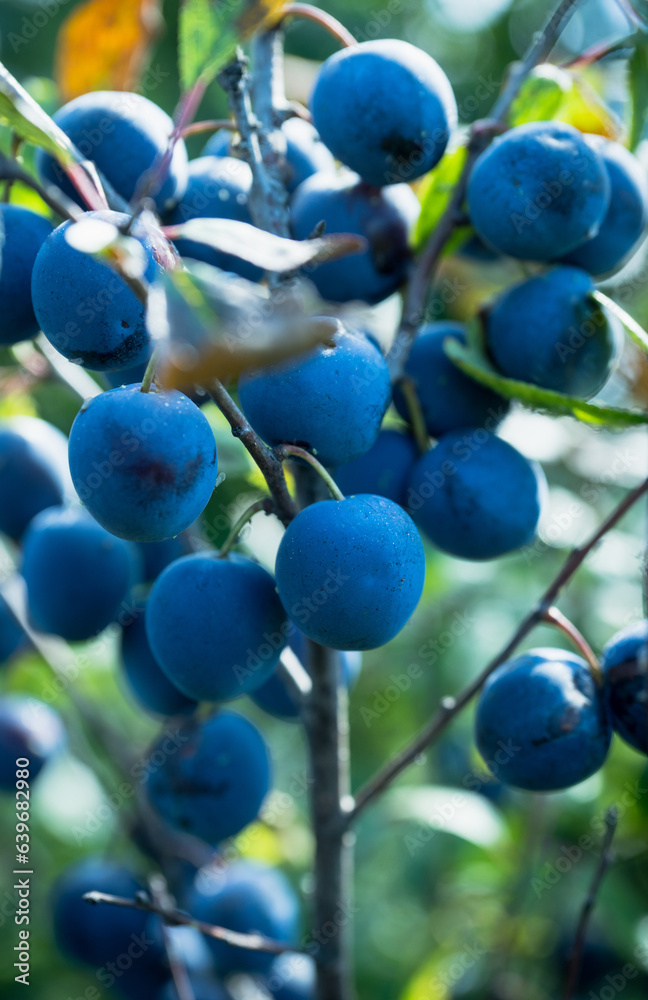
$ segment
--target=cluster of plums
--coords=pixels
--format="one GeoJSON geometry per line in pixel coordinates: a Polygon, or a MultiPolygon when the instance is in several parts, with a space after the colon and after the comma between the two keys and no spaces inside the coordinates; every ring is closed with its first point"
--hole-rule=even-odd
{"type": "MultiPolygon", "coordinates": [[[[496,433],[509,403],[462,374],[444,352],[448,337],[466,344],[466,328],[450,321],[422,324],[404,369],[434,445],[422,453],[410,431],[410,402],[403,384],[392,389],[386,358],[370,335],[340,322],[331,339],[300,358],[243,374],[238,385],[239,404],[258,435],[271,447],[290,442],[308,450],[331,471],[344,496],[305,507],[288,526],[279,547],[274,577],[249,556],[194,549],[185,532],[200,518],[217,483],[218,455],[208,419],[188,394],[141,384],[152,347],[144,308],[120,277],[67,241],[69,221],[54,230],[43,216],[3,203],[0,343],[10,345],[42,333],[64,357],[104,376],[113,387],[83,403],[67,440],[35,417],[7,420],[0,427],[0,531],[17,545],[32,627],[76,643],[119,624],[124,675],[141,706],[160,717],[180,717],[184,746],[147,777],[148,800],[168,825],[217,846],[256,819],[271,785],[271,757],[258,728],[237,712],[195,713],[200,702],[221,703],[246,695],[280,719],[298,720],[301,707],[277,668],[287,649],[307,668],[306,638],[340,651],[341,683],[352,684],[361,652],[388,643],[403,628],[418,604],[426,575],[421,531],[439,550],[471,561],[498,558],[533,542],[545,491],[543,473],[496,433]],[[392,402],[405,427],[382,425],[392,402]]],[[[590,398],[601,389],[613,367],[617,345],[608,319],[593,297],[593,280],[623,266],[645,231],[648,209],[647,185],[635,158],[616,143],[582,134],[567,125],[544,121],[516,127],[498,138],[479,156],[470,178],[466,205],[477,236],[494,252],[542,265],[532,277],[501,293],[484,312],[484,342],[493,365],[505,376],[563,393],[590,398]]],[[[365,252],[311,269],[308,276],[326,301],[380,303],[402,286],[410,260],[410,235],[420,208],[409,182],[432,170],[443,156],[457,120],[449,81],[433,59],[407,42],[391,40],[358,44],[325,61],[312,97],[312,123],[293,117],[280,132],[293,236],[305,240],[324,222],[327,233],[356,233],[368,241],[365,252]]],[[[583,659],[559,649],[531,650],[497,669],[481,693],[476,718],[476,745],[502,781],[517,787],[544,792],[578,783],[603,765],[614,728],[635,747],[648,754],[648,627],[645,622],[615,637],[603,656],[604,684],[598,685],[583,659]]],[[[185,256],[257,282],[264,274],[250,263],[182,238],[172,248],[161,227],[207,217],[250,222],[252,172],[238,153],[237,133],[222,129],[191,163],[180,140],[163,184],[152,192],[161,224],[138,220],[129,232],[141,244],[150,283],[185,256]]],[[[55,891],[54,912],[60,947],[69,957],[101,966],[125,951],[133,935],[146,932],[155,944],[116,984],[127,998],[157,988],[161,1000],[175,1000],[158,919],[132,909],[89,909],[80,896],[93,889],[131,897],[141,887],[132,872],[92,858],[68,870],[55,891]]],[[[158,107],[139,95],[101,92],[75,99],[54,118],[126,202],[132,202],[168,142],[173,123],[158,107]]],[[[299,937],[297,899],[281,873],[244,862],[200,872],[178,892],[180,903],[203,920],[293,943],[299,937]]],[[[206,962],[190,932],[181,939],[197,1000],[221,996],[214,976],[240,971],[256,974],[278,1000],[313,997],[311,961],[238,949],[210,939],[211,959],[206,962]]],[[[56,713],[25,698],[0,699],[0,776],[3,789],[13,788],[16,757],[29,756],[33,778],[63,742],[56,713]]],[[[0,599],[0,661],[7,662],[28,641],[7,603],[0,599]]],[[[42,152],[36,161],[42,180],[79,197],[55,162],[42,152]]],[[[109,211],[92,214],[121,226],[129,217],[109,211]]]]}

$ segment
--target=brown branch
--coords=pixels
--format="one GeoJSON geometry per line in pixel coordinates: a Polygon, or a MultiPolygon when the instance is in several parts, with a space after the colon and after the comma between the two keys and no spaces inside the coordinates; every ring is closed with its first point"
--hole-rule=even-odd
{"type": "Polygon", "coordinates": [[[424,318],[427,293],[447,242],[464,218],[463,207],[470,174],[477,158],[493,137],[506,122],[511,107],[524,81],[535,66],[545,61],[553,49],[565,23],[582,0],[561,0],[531,44],[521,61],[513,65],[488,119],[475,122],[471,129],[465,162],[449,203],[437,226],[412,270],[405,297],[401,324],[388,358],[393,381],[397,380],[401,375],[418,328],[424,318]]]}
{"type": "Polygon", "coordinates": [[[605,831],[599,861],[587,895],[582,906],[570,959],[568,973],[562,1000],[570,1000],[577,985],[582,963],[582,956],[589,922],[605,873],[614,859],[611,847],[616,830],[618,817],[616,808],[612,806],[607,809],[605,816],[605,831]]]}
{"type": "Polygon", "coordinates": [[[466,706],[479,691],[492,672],[512,655],[522,640],[541,622],[549,609],[588,555],[638,500],[648,492],[648,478],[626,496],[584,545],[573,549],[563,564],[562,568],[531,611],[527,614],[510,640],[481,673],[455,697],[445,697],[431,721],[393,760],[389,762],[356,794],[354,807],[347,813],[347,826],[375,799],[428,747],[438,739],[458,713],[466,706]]]}
{"type": "Polygon", "coordinates": [[[211,397],[230,424],[233,435],[241,441],[263,474],[274,501],[275,512],[284,525],[289,523],[297,513],[297,509],[289,493],[284,474],[282,463],[272,451],[255,432],[240,409],[219,380],[213,380],[206,388],[211,397]]]}
{"type": "Polygon", "coordinates": [[[248,934],[234,931],[195,919],[185,912],[154,903],[145,893],[138,893],[135,900],[95,891],[83,894],[83,900],[93,905],[105,904],[148,912],[160,916],[168,926],[188,926],[197,929],[200,933],[244,950],[259,951],[277,955],[287,952],[301,952],[296,945],[279,942],[256,933],[248,934]]]}

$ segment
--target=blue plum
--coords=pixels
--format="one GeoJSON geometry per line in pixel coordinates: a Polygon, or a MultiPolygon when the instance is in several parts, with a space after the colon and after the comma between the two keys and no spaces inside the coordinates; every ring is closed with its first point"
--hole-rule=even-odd
{"type": "Polygon", "coordinates": [[[72,491],[67,457],[68,447],[67,439],[56,428],[44,421],[34,417],[20,416],[0,422],[0,531],[15,540],[19,540],[33,517],[48,507],[60,505],[72,491]]]}
{"type": "Polygon", "coordinates": [[[392,429],[380,430],[377,439],[369,450],[349,463],[337,467],[334,471],[334,477],[341,491],[346,495],[361,493],[383,496],[405,507],[406,502],[406,493],[410,473],[419,453],[415,441],[411,436],[392,429]]]}
{"type": "Polygon", "coordinates": [[[406,624],[416,607],[423,589],[425,574],[425,557],[420,537],[409,515],[393,502],[379,496],[359,495],[340,501],[322,501],[303,509],[289,525],[279,546],[276,564],[277,589],[290,619],[310,638],[323,645],[342,650],[365,650],[380,646],[391,640],[406,624]]]}
{"type": "Polygon", "coordinates": [[[153,582],[170,563],[185,555],[190,554],[191,550],[190,539],[186,533],[157,542],[147,542],[137,543],[137,548],[142,560],[142,582],[147,583],[153,582]]]}
{"type": "MultiPolygon", "coordinates": [[[[252,185],[252,174],[250,166],[244,161],[230,157],[203,156],[190,163],[188,185],[184,196],[168,217],[169,225],[178,225],[196,218],[208,218],[227,219],[253,224],[248,202],[252,185]]],[[[176,239],[175,244],[179,254],[237,274],[249,280],[259,280],[263,273],[261,269],[230,254],[223,253],[198,242],[185,239],[176,239]]]]}
{"type": "MultiPolygon", "coordinates": [[[[231,1000],[231,996],[222,984],[212,977],[206,975],[190,974],[189,979],[193,1000],[231,1000]]],[[[180,1000],[175,983],[171,979],[162,990],[156,1000],[180,1000]]]]}
{"type": "Polygon", "coordinates": [[[315,968],[313,960],[309,955],[287,952],[277,958],[268,972],[265,984],[275,1000],[315,1000],[315,968]]]}
{"type": "Polygon", "coordinates": [[[458,431],[445,435],[435,447],[422,456],[413,469],[408,491],[408,508],[417,524],[439,549],[457,557],[473,560],[485,560],[499,557],[530,543],[535,535],[545,491],[545,482],[540,470],[533,465],[511,445],[482,428],[468,431],[458,431]]]}
{"type": "Polygon", "coordinates": [[[154,390],[142,392],[138,384],[107,391],[85,402],[76,417],[70,433],[69,460],[73,483],[80,499],[100,524],[117,536],[139,542],[159,542],[177,535],[194,522],[204,509],[216,485],[217,453],[213,432],[201,411],[187,396],[175,390],[154,390]]]}
{"type": "MultiPolygon", "coordinates": [[[[125,369],[144,362],[150,354],[150,337],[146,326],[144,306],[122,279],[107,265],[74,248],[67,242],[66,234],[71,222],[65,222],[49,235],[38,253],[32,275],[32,298],[35,314],[43,332],[52,345],[69,360],[92,370],[125,369]]],[[[145,279],[152,282],[169,262],[168,247],[160,233],[138,221],[130,233],[143,247],[146,258],[145,279]]],[[[87,216],[120,226],[128,222],[128,216],[113,211],[89,212],[87,216]]]]}
{"type": "Polygon", "coordinates": [[[569,266],[558,266],[542,274],[526,280],[502,293],[487,312],[485,324],[487,348],[498,367],[506,376],[556,391],[587,398],[597,394],[611,373],[616,355],[616,340],[614,330],[605,311],[593,297],[594,287],[590,275],[582,269],[569,266]]]}
{"type": "Polygon", "coordinates": [[[588,143],[585,137],[572,126],[557,122],[534,122],[513,128],[497,139],[478,157],[470,176],[467,195],[470,216],[479,236],[494,249],[520,259],[547,261],[565,255],[596,234],[607,212],[610,200],[610,181],[602,158],[588,143]]]}
{"type": "MultiPolygon", "coordinates": [[[[509,402],[494,392],[482,386],[464,374],[445,354],[443,345],[446,338],[452,338],[465,345],[467,341],[465,327],[459,323],[446,321],[426,324],[420,328],[405,365],[405,373],[413,382],[420,403],[428,433],[436,439],[449,432],[470,427],[486,426],[493,430],[501,421],[509,408],[509,402]]],[[[394,393],[394,402],[397,410],[404,419],[409,419],[409,412],[403,392],[396,386],[394,393]]]]}
{"type": "MultiPolygon", "coordinates": [[[[95,91],[76,98],[55,112],[54,119],[86,159],[93,161],[118,194],[128,202],[135,196],[140,179],[166,151],[173,128],[172,118],[150,100],[138,94],[125,92],[95,91]]],[[[180,140],[175,146],[167,177],[160,189],[152,194],[158,209],[162,210],[182,197],[187,183],[187,154],[184,142],[180,140]]],[[[39,150],[37,157],[37,168],[43,180],[57,185],[70,197],[78,201],[79,196],[60,167],[49,155],[39,150]]]]}
{"type": "Polygon", "coordinates": [[[608,210],[602,221],[597,235],[583,243],[564,258],[568,262],[584,269],[595,276],[607,275],[619,269],[628,259],[645,233],[648,220],[648,179],[644,168],[633,154],[619,143],[607,140],[600,136],[592,135],[587,137],[589,143],[602,158],[610,180],[611,194],[608,210]]]}
{"type": "Polygon", "coordinates": [[[25,633],[11,610],[4,597],[0,593],[0,666],[5,665],[26,642],[25,633]]]}
{"type": "Polygon", "coordinates": [[[608,703],[613,727],[626,742],[641,752],[648,755],[648,620],[643,619],[628,626],[616,634],[605,647],[601,659],[601,666],[604,672],[608,703]]]}
{"type": "Polygon", "coordinates": [[[324,143],[340,161],[358,173],[367,183],[377,186],[413,180],[432,169],[442,157],[457,119],[457,109],[451,86],[444,72],[431,56],[413,45],[398,39],[382,39],[364,42],[337,52],[324,62],[317,77],[311,100],[313,121],[324,143]]]}
{"type": "Polygon", "coordinates": [[[46,218],[23,207],[11,204],[0,204],[0,300],[3,308],[0,317],[0,345],[8,345],[36,337],[40,327],[33,310],[31,292],[31,281],[34,262],[43,243],[52,231],[52,226],[46,218]]]}
{"type": "Polygon", "coordinates": [[[560,649],[542,648],[531,650],[503,664],[488,678],[480,695],[475,718],[475,737],[478,748],[490,769],[503,783],[531,791],[543,792],[564,789],[584,780],[602,767],[609,749],[612,733],[602,690],[595,684],[587,664],[580,656],[560,649]]]}
{"type": "MultiPolygon", "coordinates": [[[[268,680],[251,694],[252,700],[261,708],[270,714],[286,721],[298,721],[300,717],[300,705],[278,672],[274,672],[268,680]]],[[[356,651],[342,651],[340,655],[339,665],[343,682],[348,688],[352,687],[358,679],[362,664],[362,654],[356,651]]],[[[306,637],[296,627],[289,637],[289,645],[304,669],[307,670],[307,658],[306,637]]]]}
{"type": "Polygon", "coordinates": [[[86,641],[117,620],[135,580],[137,562],[134,549],[130,544],[110,534],[82,508],[67,508],[53,507],[38,514],[31,523],[24,539],[22,571],[26,583],[30,618],[37,629],[60,636],[69,641],[86,641]]]}
{"type": "Polygon", "coordinates": [[[151,651],[146,632],[146,603],[138,607],[128,621],[124,624],[121,640],[121,658],[125,675],[130,688],[141,705],[154,714],[165,716],[171,716],[190,713],[197,707],[197,703],[184,695],[168,680],[151,651]]]}
{"type": "MultiPolygon", "coordinates": [[[[187,907],[190,913],[199,919],[243,933],[257,932],[276,941],[288,944],[295,941],[298,933],[299,909],[297,897],[289,882],[281,871],[256,862],[241,860],[222,868],[209,868],[199,871],[187,901],[187,907]]],[[[218,972],[223,975],[237,971],[265,974],[271,967],[275,956],[268,953],[237,948],[214,939],[208,939],[214,955],[218,972]]]]}
{"type": "Polygon", "coordinates": [[[164,733],[153,749],[156,758],[162,757],[163,762],[159,767],[147,769],[146,790],[151,805],[171,826],[196,836],[213,845],[238,833],[256,818],[270,787],[271,774],[268,750],[261,734],[246,718],[230,712],[219,712],[201,723],[196,720],[186,722],[178,732],[179,746],[164,733]]]}
{"type": "MultiPolygon", "coordinates": [[[[335,168],[335,158],[321,140],[313,125],[301,118],[293,117],[284,122],[281,128],[286,144],[285,154],[287,171],[286,184],[288,192],[293,192],[300,183],[319,171],[333,172],[335,168]]],[[[232,130],[222,129],[213,135],[204,148],[202,155],[224,157],[229,155],[231,146],[232,130]]]]}
{"type": "Polygon", "coordinates": [[[23,695],[11,694],[0,697],[0,791],[16,792],[17,768],[29,771],[29,781],[33,782],[41,772],[45,765],[63,749],[66,741],[64,728],[58,713],[48,705],[34,698],[23,695]],[[16,762],[24,759],[30,762],[23,767],[16,762]]]}
{"type": "Polygon", "coordinates": [[[285,643],[289,627],[271,575],[251,559],[233,553],[223,560],[213,554],[197,554],[181,558],[165,569],[153,586],[147,609],[147,631],[152,651],[169,680],[188,697],[200,701],[228,700],[250,692],[263,683],[274,670],[285,643]]]}
{"type": "Polygon", "coordinates": [[[340,326],[330,342],[319,346],[303,357],[243,375],[239,382],[239,398],[246,416],[256,431],[268,444],[293,443],[311,450],[324,465],[336,466],[348,462],[367,451],[377,438],[382,420],[391,400],[391,384],[386,361],[376,346],[363,335],[349,332],[340,326]]]}
{"type": "Polygon", "coordinates": [[[83,900],[83,895],[94,890],[131,899],[145,887],[129,868],[99,857],[89,856],[68,867],[55,883],[52,893],[51,905],[55,937],[58,948],[67,958],[95,967],[121,959],[115,970],[118,975],[115,980],[120,990],[131,978],[126,974],[126,982],[122,981],[121,974],[130,972],[147,979],[149,989],[162,986],[170,974],[165,961],[159,919],[143,911],[107,905],[93,905],[83,900]]]}
{"type": "Polygon", "coordinates": [[[412,189],[407,184],[398,184],[382,190],[370,187],[354,174],[347,172],[336,176],[328,173],[319,173],[304,181],[294,193],[291,206],[291,225],[296,239],[307,239],[321,222],[325,223],[326,234],[349,233],[358,235],[367,240],[368,248],[361,253],[319,265],[308,273],[320,294],[332,303],[359,300],[372,304],[382,301],[397,290],[405,278],[410,258],[409,235],[418,217],[420,206],[412,189]]]}

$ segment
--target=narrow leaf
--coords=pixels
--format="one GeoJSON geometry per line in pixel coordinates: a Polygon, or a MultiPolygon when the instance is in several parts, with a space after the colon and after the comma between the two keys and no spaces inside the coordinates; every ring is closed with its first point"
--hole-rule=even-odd
{"type": "Polygon", "coordinates": [[[631,116],[629,143],[629,148],[634,151],[645,134],[648,115],[648,40],[642,35],[637,35],[637,42],[634,52],[628,63],[631,116]]]}
{"type": "Polygon", "coordinates": [[[562,105],[566,95],[572,89],[572,78],[568,72],[550,64],[543,64],[531,72],[524,82],[517,97],[512,106],[510,116],[510,122],[512,126],[533,122],[553,119],[562,105]]]}
{"type": "Polygon", "coordinates": [[[592,293],[594,298],[605,308],[606,308],[618,318],[628,332],[631,338],[639,347],[648,353],[648,334],[638,322],[615,301],[607,296],[598,289],[592,293]]]}
{"type": "Polygon", "coordinates": [[[281,237],[259,229],[249,224],[234,220],[201,218],[188,221],[179,225],[165,228],[165,234],[172,240],[183,239],[199,242],[221,252],[235,256],[268,271],[284,272],[300,268],[310,263],[317,263],[364,251],[367,243],[362,237],[351,234],[334,234],[311,240],[297,241],[281,237]]]}
{"type": "Polygon", "coordinates": [[[55,78],[64,101],[95,90],[132,91],[136,89],[145,66],[152,43],[157,36],[162,23],[159,0],[87,0],[72,11],[63,22],[58,32],[55,55],[55,78]]]}
{"type": "Polygon", "coordinates": [[[447,207],[464,165],[467,153],[465,146],[461,146],[451,152],[446,154],[436,168],[425,177],[419,190],[419,198],[421,202],[421,209],[414,236],[414,244],[416,249],[420,248],[426,243],[447,207]]]}
{"type": "Polygon", "coordinates": [[[41,147],[57,159],[63,167],[68,168],[75,163],[81,162],[81,159],[67,136],[22,87],[1,62],[0,64],[0,119],[4,122],[25,141],[41,147]]]}
{"type": "Polygon", "coordinates": [[[237,45],[272,22],[283,5],[282,0],[242,0],[236,3],[230,3],[225,0],[184,0],[180,9],[179,22],[179,72],[182,89],[186,92],[200,79],[208,82],[233,58],[237,45]]]}
{"type": "Polygon", "coordinates": [[[484,355],[473,347],[466,347],[452,338],[447,338],[444,343],[445,353],[466,375],[506,397],[518,400],[529,408],[548,412],[558,415],[569,415],[585,423],[601,426],[625,427],[648,423],[648,414],[611,407],[605,407],[527,383],[507,378],[495,371],[484,355]]]}

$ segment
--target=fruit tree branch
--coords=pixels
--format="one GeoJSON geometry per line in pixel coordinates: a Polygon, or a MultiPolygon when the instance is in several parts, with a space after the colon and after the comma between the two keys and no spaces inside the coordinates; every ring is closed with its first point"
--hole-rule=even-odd
{"type": "Polygon", "coordinates": [[[315,6],[305,3],[288,3],[280,12],[281,22],[291,17],[295,17],[312,21],[324,28],[344,47],[351,47],[358,44],[356,38],[348,31],[344,25],[331,15],[315,6]]]}
{"type": "Polygon", "coordinates": [[[470,174],[477,158],[493,137],[505,124],[511,107],[525,79],[536,66],[546,60],[554,47],[567,20],[583,0],[560,0],[540,31],[535,36],[523,58],[513,65],[488,118],[473,124],[468,142],[466,159],[448,205],[412,270],[405,296],[401,324],[388,358],[393,382],[400,378],[418,328],[424,317],[428,290],[448,240],[464,218],[463,207],[470,174]]]}
{"type": "Polygon", "coordinates": [[[232,946],[246,950],[257,951],[278,955],[288,952],[299,952],[299,948],[294,945],[276,941],[257,933],[247,934],[234,931],[198,920],[179,910],[154,903],[145,893],[139,892],[134,900],[97,891],[91,891],[83,895],[83,900],[93,905],[107,904],[125,908],[140,910],[160,916],[168,926],[187,926],[195,928],[204,935],[224,942],[232,946]]]}
{"type": "Polygon", "coordinates": [[[455,697],[447,697],[442,700],[436,713],[426,727],[392,760],[385,765],[355,796],[355,805],[347,815],[347,824],[353,822],[363,810],[381,794],[405,768],[409,766],[421,753],[438,739],[450,723],[478,692],[491,674],[514,653],[521,641],[540,623],[559,595],[589,554],[637,501],[648,492],[648,478],[626,495],[584,545],[573,549],[557,575],[547,588],[534,607],[525,617],[512,637],[502,650],[496,655],[478,677],[469,684],[455,697]]]}
{"type": "Polygon", "coordinates": [[[612,843],[616,831],[618,818],[616,807],[609,807],[605,815],[605,831],[599,861],[587,895],[581,909],[573,947],[571,953],[567,978],[563,996],[563,1000],[571,1000],[578,981],[582,963],[582,956],[588,925],[604,875],[613,860],[612,843]]]}
{"type": "MultiPolygon", "coordinates": [[[[290,237],[288,214],[288,194],[274,166],[278,158],[271,141],[271,131],[274,127],[274,123],[255,116],[251,105],[249,91],[249,79],[246,59],[240,51],[236,58],[218,75],[219,82],[225,91],[241,137],[239,147],[250,165],[254,177],[249,202],[250,209],[254,223],[260,228],[283,237],[290,237]]],[[[257,54],[258,72],[264,72],[265,87],[257,87],[255,93],[270,91],[267,100],[272,100],[272,89],[276,86],[271,54],[262,52],[257,54]]],[[[259,43],[267,37],[274,42],[275,32],[260,36],[259,43]]],[[[263,109],[258,109],[260,116],[263,109]]]]}
{"type": "Polygon", "coordinates": [[[296,515],[297,509],[289,493],[284,474],[282,464],[271,449],[267,447],[253,429],[241,411],[220,381],[214,379],[206,388],[211,397],[231,425],[233,435],[241,441],[263,474],[274,501],[275,511],[282,522],[286,525],[296,515]]]}

